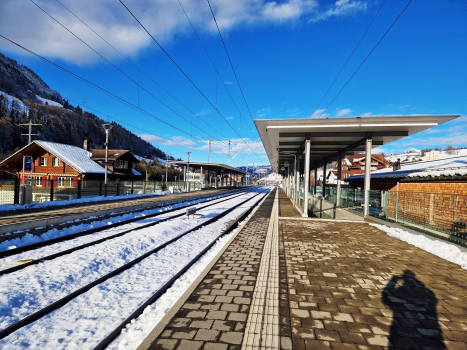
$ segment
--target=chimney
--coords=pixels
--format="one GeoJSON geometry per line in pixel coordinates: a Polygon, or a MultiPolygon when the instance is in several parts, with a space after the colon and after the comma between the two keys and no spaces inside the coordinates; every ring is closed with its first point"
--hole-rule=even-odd
{"type": "Polygon", "coordinates": [[[83,142],[83,149],[88,151],[89,150],[88,147],[88,141],[86,136],[83,142]]]}
{"type": "Polygon", "coordinates": [[[398,157],[397,162],[396,161],[393,165],[393,171],[397,171],[401,169],[401,165],[400,158],[399,159],[398,157]]]}

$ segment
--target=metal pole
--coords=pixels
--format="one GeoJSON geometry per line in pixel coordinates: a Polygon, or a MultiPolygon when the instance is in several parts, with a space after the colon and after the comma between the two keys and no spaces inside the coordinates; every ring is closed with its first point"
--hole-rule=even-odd
{"type": "Polygon", "coordinates": [[[371,176],[370,174],[371,168],[371,156],[372,140],[371,133],[368,133],[366,138],[365,161],[365,165],[364,188],[364,216],[368,216],[369,212],[369,196],[371,176]]]}
{"type": "Polygon", "coordinates": [[[186,152],[187,154],[187,192],[190,192],[189,183],[189,161],[190,153],[192,152],[186,152]]]}
{"type": "Polygon", "coordinates": [[[105,185],[107,185],[107,181],[108,165],[107,166],[108,158],[108,144],[109,130],[107,129],[105,130],[106,134],[106,145],[105,162],[106,162],[105,169],[105,185]]]}
{"type": "Polygon", "coordinates": [[[342,173],[341,175],[342,163],[342,155],[340,152],[338,155],[337,166],[338,164],[337,173],[337,182],[336,201],[336,206],[339,206],[340,197],[341,189],[341,179],[342,173]]]}
{"type": "Polygon", "coordinates": [[[396,199],[395,221],[398,222],[398,212],[399,196],[399,182],[397,182],[397,186],[396,199]]]}
{"type": "Polygon", "coordinates": [[[313,193],[316,197],[317,187],[318,170],[317,166],[315,166],[314,171],[314,176],[313,193]]]}
{"type": "Polygon", "coordinates": [[[309,195],[310,169],[310,140],[308,137],[305,142],[305,155],[304,184],[304,196],[303,211],[303,215],[304,217],[308,217],[308,199],[309,195]]]}
{"type": "Polygon", "coordinates": [[[208,145],[209,152],[208,155],[208,163],[210,163],[211,147],[211,138],[209,138],[208,145]]]}

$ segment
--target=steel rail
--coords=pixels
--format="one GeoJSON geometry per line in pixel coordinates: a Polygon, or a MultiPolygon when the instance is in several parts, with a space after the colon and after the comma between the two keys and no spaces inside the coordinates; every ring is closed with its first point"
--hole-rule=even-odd
{"type": "MultiPolygon", "coordinates": [[[[7,269],[0,270],[0,276],[20,270],[29,266],[38,264],[47,260],[51,260],[56,258],[103,242],[138,230],[153,226],[166,221],[185,215],[184,212],[153,222],[134,228],[130,229],[99,239],[55,253],[36,259],[27,262],[20,265],[17,265],[7,269]]],[[[122,222],[117,225],[109,225],[101,228],[84,231],[76,234],[73,238],[98,232],[110,228],[123,225],[128,223],[128,221],[133,222],[138,220],[130,219],[126,222],[122,222]]],[[[138,219],[139,220],[143,220],[161,215],[178,210],[181,210],[195,205],[197,204],[189,204],[182,207],[170,209],[161,213],[152,214],[138,219]]],[[[252,191],[248,190],[240,194],[225,196],[230,198],[217,202],[209,204],[199,208],[199,210],[243,195],[252,191]]],[[[211,199],[212,202],[220,198],[211,199]]],[[[38,248],[36,246],[27,250],[38,248]]],[[[51,244],[57,243],[55,241],[51,244]]],[[[225,198],[223,197],[219,199],[225,198]]]]}
{"type": "MultiPolygon", "coordinates": [[[[92,350],[103,350],[118,336],[122,329],[135,318],[142,314],[146,307],[153,303],[165,293],[176,281],[179,278],[201,258],[207,252],[215,245],[218,239],[234,230],[239,224],[242,221],[253,211],[255,207],[261,203],[261,199],[248,209],[230,225],[194,258],[182,269],[167,282],[152,296],[136,310],[126,319],[110,334],[92,350]]],[[[268,191],[262,198],[266,197],[271,191],[268,191]]]]}
{"type": "MultiPolygon", "coordinates": [[[[43,241],[0,252],[0,259],[3,258],[39,248],[45,246],[56,243],[76,238],[85,235],[91,234],[113,228],[123,225],[139,221],[176,210],[183,209],[195,204],[189,204],[182,207],[167,210],[161,213],[156,213],[123,221],[105,226],[97,228],[86,230],[72,234],[43,241]]],[[[165,204],[160,204],[140,210],[117,213],[123,215],[126,213],[137,213],[142,211],[156,209],[159,207],[167,206],[181,203],[208,198],[207,201],[209,201],[234,195],[242,190],[230,192],[230,194],[223,196],[221,195],[208,197],[195,197],[177,202],[172,202],[165,204]],[[212,198],[217,197],[219,198],[212,198]]]]}
{"type": "Polygon", "coordinates": [[[43,308],[24,318],[0,331],[0,339],[3,339],[17,330],[39,319],[53,311],[63,306],[73,299],[86,292],[95,286],[98,285],[130,268],[141,261],[190,233],[214,222],[225,216],[236,208],[251,200],[262,193],[260,192],[255,195],[217,215],[169,240],[157,247],[145,253],[139,257],[127,263],[113,271],[101,277],[73,292],[62,298],[43,308]]]}

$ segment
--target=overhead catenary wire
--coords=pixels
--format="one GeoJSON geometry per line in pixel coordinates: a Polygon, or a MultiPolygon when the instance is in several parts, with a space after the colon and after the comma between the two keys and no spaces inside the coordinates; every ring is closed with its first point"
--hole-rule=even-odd
{"type": "Polygon", "coordinates": [[[414,0],[410,0],[404,8],[391,25],[377,43],[363,61],[359,66],[354,72],[344,85],[335,96],[332,100],[321,113],[318,117],[318,118],[322,116],[324,113],[330,106],[344,89],[348,84],[350,81],[356,74],[363,65],[382,41],[388,33],[408,7],[411,3],[414,0]]]}
{"type": "MultiPolygon", "coordinates": [[[[177,102],[183,107],[196,116],[197,118],[214,131],[216,131],[212,126],[207,123],[188,107],[184,104],[172,94],[168,91],[145,72],[133,62],[124,55],[104,38],[85,22],[67,7],[62,3],[58,0],[55,0],[63,7],[95,34],[107,44],[122,57],[126,60],[138,70],[138,88],[140,87],[139,82],[139,75],[140,71],[143,74],[161,89],[177,102]]],[[[138,103],[139,101],[139,88],[138,90],[138,103]]],[[[226,138],[224,135],[220,134],[222,137],[226,138]]],[[[139,107],[139,102],[138,105],[139,107]]]]}
{"type": "MultiPolygon", "coordinates": [[[[235,106],[241,117],[240,122],[243,117],[243,119],[247,125],[247,126],[252,134],[254,133],[243,116],[243,115],[233,97],[231,93],[226,84],[222,78],[214,63],[205,46],[193,25],[180,0],[177,0],[195,34],[202,47],[213,67],[216,73],[216,103],[217,101],[217,78],[218,76],[235,106]]],[[[216,109],[217,107],[217,102],[216,104],[216,109]]]]}
{"type": "MultiPolygon", "coordinates": [[[[186,78],[204,98],[216,111],[229,126],[240,138],[244,141],[242,137],[238,133],[236,130],[219,111],[200,89],[198,87],[188,76],[183,70],[168,53],[150,33],[138,19],[131,11],[123,2],[122,0],[118,0],[125,8],[130,14],[146,32],[151,38],[159,47],[170,60],[179,70],[186,78]]],[[[260,159],[259,155],[247,144],[251,151],[260,159]]]]}
{"type": "MultiPolygon", "coordinates": [[[[133,79],[116,66],[102,55],[93,48],[64,25],[56,19],[45,10],[32,0],[30,1],[61,26],[71,34],[103,59],[122,74],[138,86],[138,87],[142,89],[159,102],[164,106],[184,120],[192,125],[192,122],[191,122],[155,96],[133,79]]],[[[214,137],[207,133],[199,127],[195,126],[198,129],[209,136],[214,137]]],[[[193,137],[195,137],[185,132],[184,133],[193,137]]],[[[178,130],[183,132],[179,127],[178,130]]]]}
{"type": "Polygon", "coordinates": [[[373,23],[380,12],[386,1],[387,0],[384,0],[382,4],[379,8],[377,12],[368,26],[358,42],[351,53],[335,78],[315,108],[311,114],[312,115],[317,109],[321,103],[327,95],[339,77],[349,61],[353,55],[373,23]]]}
{"type": "Polygon", "coordinates": [[[82,77],[59,65],[36,53],[32,51],[10,39],[0,34],[0,38],[1,37],[6,40],[22,49],[43,60],[58,69],[77,79],[117,101],[139,112],[157,120],[189,136],[189,137],[201,142],[207,144],[207,141],[201,140],[178,128],[167,122],[162,120],[151,113],[141,108],[122,98],[99,86],[82,77]]]}
{"type": "Polygon", "coordinates": [[[209,0],[207,0],[210,9],[220,37],[226,53],[229,61],[236,80],[240,91],[251,118],[253,122],[253,118],[249,107],[245,97],[238,78],[236,73],[232,62],[225,43],[223,38],[212,8],[209,0]]]}

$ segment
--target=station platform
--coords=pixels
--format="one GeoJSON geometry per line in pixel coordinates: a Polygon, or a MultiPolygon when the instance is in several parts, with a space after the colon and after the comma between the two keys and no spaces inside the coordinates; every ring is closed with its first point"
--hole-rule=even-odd
{"type": "Polygon", "coordinates": [[[278,189],[271,192],[248,221],[225,248],[138,348],[171,350],[196,349],[212,350],[263,349],[304,350],[323,349],[467,349],[467,271],[456,265],[390,236],[365,222],[342,221],[329,219],[302,218],[282,190],[278,189]]]}

